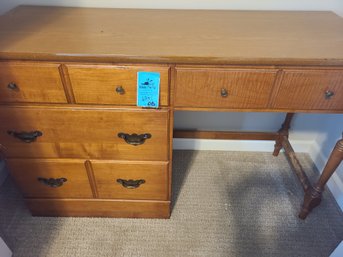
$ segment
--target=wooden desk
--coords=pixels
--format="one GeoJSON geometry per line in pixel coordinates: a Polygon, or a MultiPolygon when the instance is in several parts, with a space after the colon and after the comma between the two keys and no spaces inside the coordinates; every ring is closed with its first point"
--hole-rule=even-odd
{"type": "Polygon", "coordinates": [[[0,145],[13,177],[22,191],[33,215],[137,217],[166,218],[170,216],[172,143],[173,137],[189,138],[254,139],[275,140],[274,156],[283,148],[304,188],[305,197],[299,218],[305,218],[312,208],[319,204],[324,186],[343,158],[343,139],[338,142],[318,182],[313,187],[303,171],[288,140],[288,133],[293,115],[298,112],[325,113],[343,113],[343,19],[329,12],[230,11],[95,9],[21,6],[0,17],[0,119],[0,145]],[[173,110],[257,112],[288,112],[280,131],[273,133],[249,132],[173,131],[173,110]],[[161,74],[160,109],[141,109],[136,106],[137,71],[155,71],[161,74]]]}

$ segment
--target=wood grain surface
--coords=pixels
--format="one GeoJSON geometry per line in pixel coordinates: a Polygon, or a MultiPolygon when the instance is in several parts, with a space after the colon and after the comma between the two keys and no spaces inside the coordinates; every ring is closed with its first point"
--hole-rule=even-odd
{"type": "Polygon", "coordinates": [[[83,109],[43,107],[2,107],[0,110],[0,115],[2,122],[0,124],[0,140],[2,144],[6,149],[5,154],[9,157],[42,158],[81,158],[137,160],[168,160],[169,146],[168,139],[169,131],[168,110],[131,110],[118,108],[114,109],[87,109],[83,109]],[[131,134],[138,134],[151,133],[151,138],[146,140],[144,144],[134,146],[126,143],[124,139],[117,137],[120,132],[131,134]],[[26,143],[8,134],[7,131],[26,132],[37,131],[41,131],[43,135],[37,138],[36,142],[26,143]]]}
{"type": "Polygon", "coordinates": [[[121,105],[131,105],[135,106],[137,102],[137,72],[142,71],[156,72],[160,74],[160,96],[159,105],[167,106],[169,102],[169,67],[165,66],[134,66],[94,65],[84,65],[67,65],[70,80],[75,98],[76,103],[104,104],[121,105]],[[115,91],[119,86],[125,91],[122,94],[115,91]]]}
{"type": "Polygon", "coordinates": [[[295,70],[290,69],[283,71],[279,90],[275,89],[276,95],[273,99],[274,102],[272,106],[274,108],[286,108],[299,109],[301,108],[310,110],[313,109],[317,110],[320,109],[329,111],[330,110],[343,110],[343,70],[320,70],[316,69],[310,70],[302,69],[295,70]],[[329,93],[333,95],[329,97],[325,95],[329,93]]]}
{"type": "Polygon", "coordinates": [[[0,102],[24,103],[67,103],[65,94],[59,70],[59,64],[47,63],[21,62],[0,62],[0,102]],[[11,83],[15,83],[16,88],[12,89],[7,86],[11,83]]]}
{"type": "Polygon", "coordinates": [[[232,108],[267,108],[267,107],[276,76],[277,70],[269,69],[233,69],[207,68],[197,68],[176,68],[176,76],[175,99],[174,103],[176,107],[203,107],[232,108]],[[228,96],[223,97],[220,92],[224,89],[228,96]]]}
{"type": "Polygon", "coordinates": [[[168,170],[168,162],[126,162],[95,160],[92,163],[93,171],[99,198],[116,199],[134,199],[157,200],[168,200],[168,179],[169,175],[168,170]],[[144,180],[145,183],[136,188],[132,189],[125,188],[117,182],[117,179],[132,180],[144,180]]]}
{"type": "Polygon", "coordinates": [[[284,64],[343,65],[343,19],[330,12],[276,11],[177,10],[150,10],[52,7],[20,6],[0,18],[0,59],[18,59],[89,61],[171,63],[238,64],[284,64]]]}
{"type": "Polygon", "coordinates": [[[7,162],[10,172],[16,183],[23,193],[25,197],[32,198],[92,198],[92,192],[84,165],[84,161],[80,160],[53,159],[49,160],[31,159],[8,159],[7,162]],[[38,181],[38,178],[55,179],[62,178],[66,178],[67,180],[61,187],[50,187],[38,181]]]}
{"type": "Polygon", "coordinates": [[[123,200],[117,200],[81,199],[27,199],[26,202],[33,216],[56,216],[99,217],[137,218],[170,218],[170,202],[168,201],[123,200]]]}

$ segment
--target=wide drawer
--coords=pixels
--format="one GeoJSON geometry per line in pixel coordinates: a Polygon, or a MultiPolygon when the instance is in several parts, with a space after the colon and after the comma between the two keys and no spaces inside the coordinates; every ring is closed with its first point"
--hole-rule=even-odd
{"type": "Polygon", "coordinates": [[[273,107],[276,108],[294,109],[313,110],[343,110],[343,70],[322,70],[318,69],[308,70],[291,70],[284,70],[282,75],[281,84],[274,100],[273,107]]]}
{"type": "Polygon", "coordinates": [[[168,162],[120,162],[91,161],[98,194],[98,198],[127,199],[163,200],[167,200],[169,191],[168,176],[168,162]]]}
{"type": "Polygon", "coordinates": [[[72,160],[40,160],[18,159],[8,159],[7,162],[11,175],[23,193],[25,197],[30,198],[92,198],[93,196],[86,170],[82,161],[72,160]]]}
{"type": "Polygon", "coordinates": [[[201,107],[224,108],[265,108],[267,107],[277,71],[273,69],[239,69],[205,68],[188,68],[178,67],[176,75],[175,106],[180,107],[201,107]]]}
{"type": "Polygon", "coordinates": [[[160,73],[160,105],[164,106],[168,106],[169,76],[169,67],[157,66],[124,66],[102,65],[67,65],[68,71],[74,94],[76,103],[101,104],[128,105],[136,105],[137,99],[137,72],[144,71],[156,72],[160,73]]]}
{"type": "Polygon", "coordinates": [[[9,157],[52,158],[76,158],[140,160],[168,160],[169,128],[168,110],[144,110],[114,109],[91,109],[87,110],[75,108],[23,107],[1,107],[0,112],[0,141],[5,149],[5,154],[9,157]]]}
{"type": "Polygon", "coordinates": [[[50,103],[65,103],[67,102],[59,70],[59,65],[57,64],[42,63],[0,62],[0,102],[27,102],[50,103]]]}

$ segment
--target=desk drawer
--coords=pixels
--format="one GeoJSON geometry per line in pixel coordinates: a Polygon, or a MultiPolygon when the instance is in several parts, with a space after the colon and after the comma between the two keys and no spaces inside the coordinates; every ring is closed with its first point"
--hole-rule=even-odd
{"type": "Polygon", "coordinates": [[[50,103],[65,103],[67,102],[58,67],[58,64],[29,63],[5,62],[0,62],[0,102],[27,102],[50,103]]]}
{"type": "Polygon", "coordinates": [[[217,69],[177,68],[176,86],[175,93],[175,106],[180,107],[203,107],[226,108],[266,108],[268,104],[269,98],[275,79],[277,70],[269,69],[217,69]]]}
{"type": "Polygon", "coordinates": [[[10,157],[47,158],[84,158],[107,159],[144,160],[168,160],[168,138],[169,110],[147,110],[111,109],[89,109],[89,110],[73,108],[8,107],[2,107],[0,111],[0,141],[5,149],[5,154],[10,157]]]}
{"type": "Polygon", "coordinates": [[[281,84],[278,92],[274,100],[273,108],[297,109],[312,110],[343,110],[343,70],[293,70],[284,70],[282,76],[281,84]]]}
{"type": "Polygon", "coordinates": [[[160,73],[160,105],[164,106],[168,106],[169,76],[169,67],[157,66],[122,66],[100,65],[68,65],[68,71],[74,94],[77,103],[127,105],[136,105],[137,99],[137,72],[142,71],[150,71],[160,73]]]}
{"type": "Polygon", "coordinates": [[[92,161],[92,165],[99,198],[125,199],[156,200],[167,200],[168,194],[168,162],[148,162],[150,163],[142,162],[116,162],[92,161]]]}
{"type": "Polygon", "coordinates": [[[39,160],[17,159],[9,159],[7,162],[10,172],[16,183],[22,191],[25,197],[30,198],[93,198],[93,196],[86,170],[82,161],[74,160],[39,160]]]}

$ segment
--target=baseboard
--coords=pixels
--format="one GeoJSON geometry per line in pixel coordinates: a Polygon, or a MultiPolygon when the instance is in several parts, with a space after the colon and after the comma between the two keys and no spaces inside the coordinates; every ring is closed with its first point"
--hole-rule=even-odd
{"type": "Polygon", "coordinates": [[[334,251],[329,257],[339,257],[343,256],[343,240],[337,247],[334,251]]]}
{"type": "MultiPolygon", "coordinates": [[[[201,139],[181,139],[175,138],[173,141],[173,149],[178,150],[205,150],[228,151],[245,151],[268,152],[272,152],[274,147],[274,141],[254,140],[223,140],[201,139]]],[[[312,141],[292,140],[292,146],[296,152],[308,152],[311,147],[313,143],[312,141]]]]}
{"type": "MultiPolygon", "coordinates": [[[[272,152],[274,145],[273,141],[235,140],[221,140],[199,139],[179,139],[177,138],[173,140],[173,149],[178,150],[206,150],[229,151],[244,151],[267,152],[272,152]]],[[[291,140],[292,146],[296,152],[304,152],[309,154],[313,161],[319,171],[322,171],[326,163],[327,158],[322,154],[321,149],[317,142],[313,140],[291,140]]],[[[329,188],[343,212],[343,182],[337,174],[335,173],[331,178],[327,184],[329,188]]]]}
{"type": "MultiPolygon", "coordinates": [[[[327,184],[328,187],[335,198],[342,211],[343,211],[343,182],[341,178],[337,175],[337,172],[335,172],[330,179],[327,184]]],[[[321,147],[315,142],[314,141],[308,152],[310,156],[317,168],[320,172],[322,171],[326,163],[327,159],[323,154],[321,150],[321,147]]],[[[339,166],[337,171],[339,172],[343,172],[343,166],[339,166]]]]}
{"type": "Polygon", "coordinates": [[[3,257],[10,257],[12,256],[12,252],[8,247],[1,237],[0,238],[0,256],[3,257]]]}

